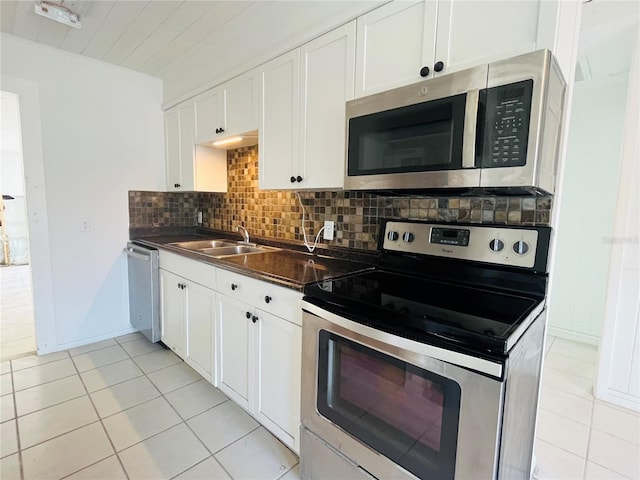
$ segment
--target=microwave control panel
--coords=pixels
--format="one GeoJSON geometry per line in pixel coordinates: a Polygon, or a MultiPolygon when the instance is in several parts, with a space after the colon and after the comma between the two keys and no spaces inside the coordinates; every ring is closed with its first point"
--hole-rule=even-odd
{"type": "Polygon", "coordinates": [[[485,116],[483,142],[482,168],[488,168],[524,166],[526,162],[527,147],[529,131],[533,85],[533,79],[490,88],[483,92],[485,108],[485,116]]]}

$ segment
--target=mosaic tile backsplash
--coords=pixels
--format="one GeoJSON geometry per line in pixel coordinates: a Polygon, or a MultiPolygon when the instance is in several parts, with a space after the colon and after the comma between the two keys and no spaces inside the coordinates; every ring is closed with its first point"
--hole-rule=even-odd
{"type": "Polygon", "coordinates": [[[550,225],[552,196],[534,197],[497,197],[493,196],[446,198],[412,196],[408,197],[380,196],[362,192],[299,191],[300,202],[293,191],[262,191],[258,189],[258,153],[257,146],[228,151],[228,193],[192,193],[129,191],[130,228],[160,227],[185,227],[197,225],[197,211],[203,212],[203,227],[233,232],[235,225],[243,224],[251,235],[286,240],[303,241],[303,234],[301,226],[303,213],[300,203],[304,205],[307,238],[312,242],[325,220],[336,220],[336,235],[333,241],[319,241],[326,247],[336,246],[368,250],[377,249],[378,218],[422,219],[447,222],[495,223],[517,225],[550,225]]]}

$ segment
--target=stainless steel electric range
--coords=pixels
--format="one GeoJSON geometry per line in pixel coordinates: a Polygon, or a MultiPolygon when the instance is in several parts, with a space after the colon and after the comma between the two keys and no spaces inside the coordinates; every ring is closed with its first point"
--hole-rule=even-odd
{"type": "Polygon", "coordinates": [[[517,227],[493,225],[470,225],[384,220],[379,235],[380,264],[375,270],[307,285],[303,302],[301,478],[306,479],[372,478],[385,479],[526,479],[530,477],[545,325],[545,299],[547,283],[547,261],[551,231],[549,227],[517,227]]]}

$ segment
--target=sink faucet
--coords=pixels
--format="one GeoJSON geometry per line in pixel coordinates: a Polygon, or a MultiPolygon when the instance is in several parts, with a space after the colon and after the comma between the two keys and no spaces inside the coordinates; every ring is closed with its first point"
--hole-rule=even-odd
{"type": "Polygon", "coordinates": [[[242,236],[243,234],[244,242],[246,243],[250,243],[250,237],[248,231],[245,227],[241,225],[237,225],[235,228],[235,229],[239,233],[241,228],[243,231],[242,236]]]}

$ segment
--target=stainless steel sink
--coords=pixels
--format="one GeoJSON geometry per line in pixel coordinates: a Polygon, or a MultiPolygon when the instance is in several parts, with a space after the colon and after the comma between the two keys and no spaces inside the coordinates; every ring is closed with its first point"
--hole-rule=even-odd
{"type": "Polygon", "coordinates": [[[221,247],[234,246],[238,243],[232,240],[227,240],[215,239],[213,240],[201,240],[171,243],[170,245],[190,250],[200,251],[206,249],[218,248],[221,247]]]}
{"type": "Polygon", "coordinates": [[[198,251],[200,252],[217,258],[229,256],[245,254],[261,253],[278,249],[270,247],[258,246],[238,245],[232,246],[225,246],[216,248],[202,249],[198,251]]]}
{"type": "Polygon", "coordinates": [[[230,256],[239,255],[262,253],[279,249],[273,247],[261,246],[254,244],[247,244],[243,242],[238,242],[226,239],[215,239],[211,240],[201,240],[180,242],[176,242],[169,244],[172,246],[185,249],[217,258],[221,258],[230,256]]]}

